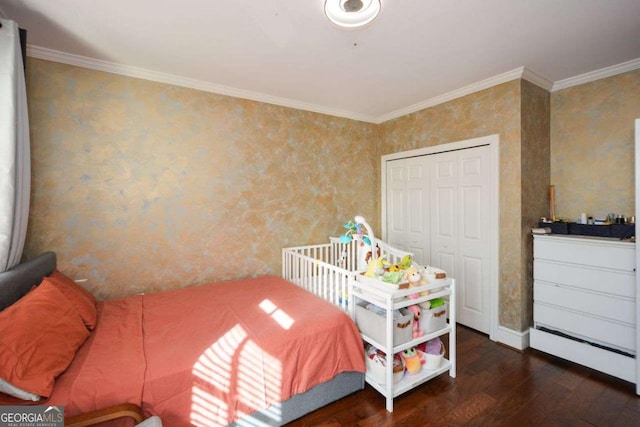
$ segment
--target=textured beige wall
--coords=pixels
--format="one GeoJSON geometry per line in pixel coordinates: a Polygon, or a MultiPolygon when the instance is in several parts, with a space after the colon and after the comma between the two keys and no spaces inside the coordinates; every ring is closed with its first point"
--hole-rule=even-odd
{"type": "Polygon", "coordinates": [[[266,273],[280,274],[281,247],[326,242],[329,236],[341,233],[341,223],[359,213],[378,223],[378,160],[375,147],[375,125],[126,77],[41,60],[29,59],[27,77],[32,146],[32,202],[25,254],[28,258],[47,250],[57,251],[60,269],[76,278],[87,278],[86,287],[102,298],[152,291],[266,273]]]}
{"type": "Polygon", "coordinates": [[[523,244],[521,236],[522,201],[521,186],[522,181],[521,112],[521,81],[515,80],[399,118],[382,124],[380,151],[381,155],[452,142],[494,134],[500,134],[500,151],[499,155],[500,169],[499,179],[500,217],[500,242],[499,301],[500,324],[520,331],[524,326],[520,323],[523,316],[523,297],[526,271],[523,262],[523,244]]]}
{"type": "Polygon", "coordinates": [[[552,93],[551,99],[551,183],[556,187],[556,214],[575,221],[583,211],[597,218],[602,218],[608,213],[634,215],[635,208],[634,193],[634,120],[640,117],[640,70],[637,70],[552,93]]]}
{"type": "Polygon", "coordinates": [[[521,307],[520,312],[522,330],[532,324],[533,316],[533,240],[530,229],[537,226],[541,216],[549,216],[549,206],[550,158],[550,93],[526,80],[522,80],[521,115],[522,131],[521,135],[522,153],[522,201],[521,240],[523,244],[521,255],[525,273],[520,298],[521,307]]]}
{"type": "Polygon", "coordinates": [[[530,227],[548,211],[547,185],[556,184],[557,213],[572,218],[585,210],[600,216],[608,212],[633,213],[633,120],[640,115],[640,70],[549,94],[527,81],[513,81],[375,126],[359,122],[223,96],[29,58],[27,74],[33,157],[32,207],[25,255],[29,258],[45,250],[57,251],[61,269],[74,277],[88,277],[87,287],[102,298],[267,273],[279,273],[281,247],[321,242],[340,232],[340,222],[361,212],[380,230],[380,155],[499,133],[500,137],[500,325],[524,331],[531,320],[531,257],[530,227]]]}

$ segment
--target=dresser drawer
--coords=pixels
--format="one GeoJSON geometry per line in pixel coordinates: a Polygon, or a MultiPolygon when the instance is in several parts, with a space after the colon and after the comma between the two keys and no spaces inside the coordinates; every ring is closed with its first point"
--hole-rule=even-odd
{"type": "Polygon", "coordinates": [[[618,296],[635,300],[636,295],[635,286],[635,273],[630,271],[613,270],[601,268],[595,268],[581,265],[561,263],[545,259],[534,259],[534,280],[570,286],[579,289],[609,294],[614,296],[618,296]]]}
{"type": "Polygon", "coordinates": [[[636,382],[636,366],[634,357],[626,356],[590,345],[586,343],[576,341],[543,331],[532,328],[530,330],[530,343],[531,347],[606,373],[623,379],[630,382],[636,382]]]}
{"type": "Polygon", "coordinates": [[[635,272],[635,244],[613,240],[602,240],[571,237],[545,236],[535,236],[534,259],[541,259],[550,260],[561,263],[568,263],[596,267],[602,267],[608,269],[635,272]]]}
{"type": "Polygon", "coordinates": [[[548,305],[543,303],[534,302],[534,316],[536,327],[545,326],[580,338],[607,346],[620,349],[633,354],[635,353],[635,327],[613,321],[606,320],[548,305]]]}
{"type": "Polygon", "coordinates": [[[634,300],[590,292],[586,292],[579,289],[569,288],[552,284],[534,281],[534,302],[540,303],[544,303],[561,308],[582,312],[588,315],[595,316],[626,323],[632,328],[635,323],[635,302],[634,300]]]}

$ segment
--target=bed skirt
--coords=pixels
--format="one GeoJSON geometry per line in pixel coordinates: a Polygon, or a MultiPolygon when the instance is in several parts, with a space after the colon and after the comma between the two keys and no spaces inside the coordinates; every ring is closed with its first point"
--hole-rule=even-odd
{"type": "Polygon", "coordinates": [[[260,425],[281,426],[357,391],[364,389],[364,374],[360,372],[345,372],[337,376],[332,380],[318,385],[304,393],[295,395],[289,399],[283,402],[272,406],[266,409],[258,411],[231,424],[229,426],[237,427],[249,425],[260,425]]]}

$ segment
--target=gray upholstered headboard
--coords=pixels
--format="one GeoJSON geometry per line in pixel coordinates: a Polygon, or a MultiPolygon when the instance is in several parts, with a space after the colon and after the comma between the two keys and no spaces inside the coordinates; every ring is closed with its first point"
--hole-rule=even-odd
{"type": "Polygon", "coordinates": [[[41,255],[31,260],[22,263],[15,266],[11,269],[0,274],[0,311],[9,306],[26,294],[33,286],[39,285],[44,277],[52,273],[56,266],[56,254],[53,252],[46,252],[41,255]]]}

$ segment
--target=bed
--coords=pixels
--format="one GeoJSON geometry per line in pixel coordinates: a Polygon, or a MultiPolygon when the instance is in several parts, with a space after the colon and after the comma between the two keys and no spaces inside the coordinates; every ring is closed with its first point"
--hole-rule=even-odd
{"type": "Polygon", "coordinates": [[[86,291],[56,269],[56,255],[49,252],[0,274],[0,378],[20,391],[44,397],[37,403],[0,392],[0,404],[29,404],[64,405],[66,417],[122,403],[138,405],[147,416],[159,415],[165,426],[253,425],[258,424],[281,425],[364,387],[364,361],[363,344],[355,326],[347,314],[320,298],[282,278],[273,276],[211,284],[152,294],[144,294],[98,302],[86,291]]]}

